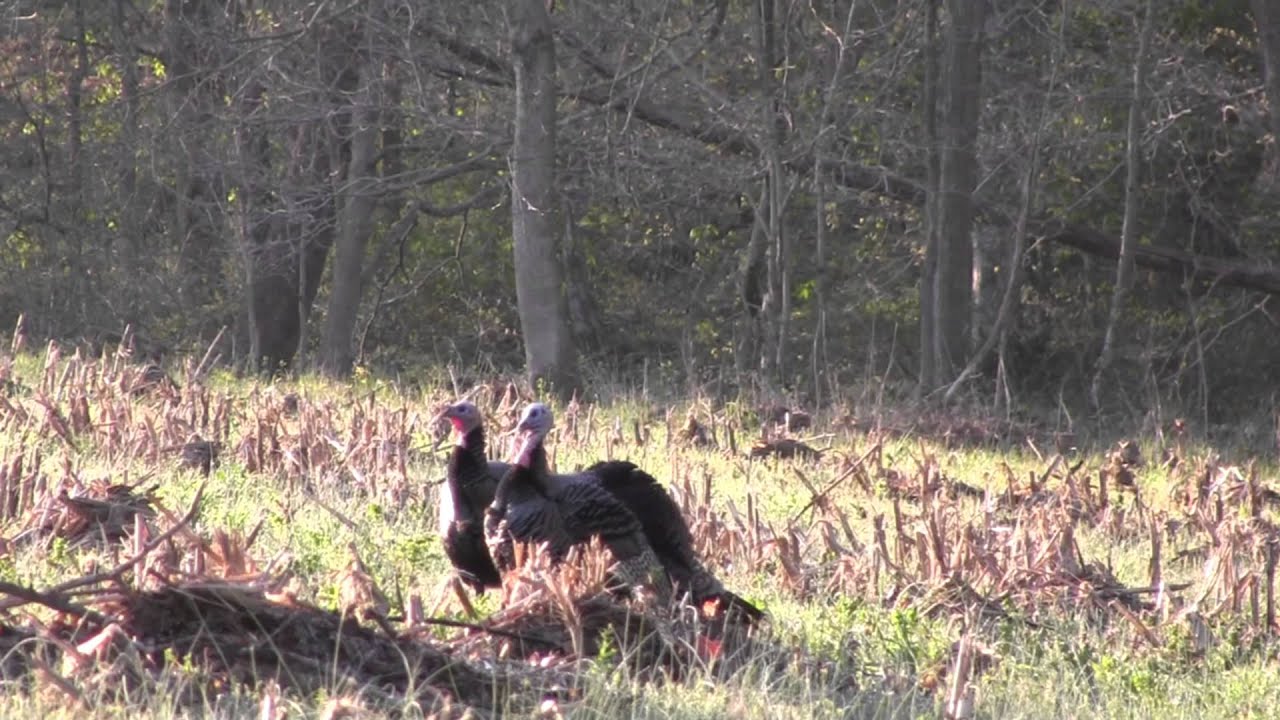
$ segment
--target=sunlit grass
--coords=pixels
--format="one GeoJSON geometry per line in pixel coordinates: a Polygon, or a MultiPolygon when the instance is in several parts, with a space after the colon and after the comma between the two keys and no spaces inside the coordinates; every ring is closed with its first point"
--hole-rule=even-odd
{"type": "MultiPolygon", "coordinates": [[[[550,441],[556,467],[569,472],[606,458],[632,459],[694,507],[703,508],[728,528],[761,536],[758,548],[706,547],[726,585],[770,611],[773,655],[757,659],[727,678],[707,670],[670,682],[646,683],[610,662],[588,665],[561,709],[571,717],[702,718],[907,718],[937,716],[950,686],[955,644],[966,631],[976,634],[994,658],[974,679],[978,717],[1266,717],[1280,699],[1276,647],[1243,612],[1208,618],[1214,638],[1209,648],[1197,648],[1174,606],[1167,621],[1141,614],[1157,645],[1118,613],[1086,603],[1041,608],[1031,625],[1009,601],[1005,618],[938,610],[934,579],[867,571],[877,542],[875,526],[921,534],[922,505],[903,494],[932,475],[986,490],[988,499],[963,498],[946,504],[946,522],[1030,532],[997,500],[1011,488],[1024,494],[1033,481],[1059,493],[1064,469],[1082,463],[1075,481],[1097,487],[1106,447],[1051,463],[1052,450],[1026,442],[950,447],[934,438],[820,424],[810,432],[826,453],[822,460],[749,459],[745,453],[759,436],[756,412],[743,402],[716,405],[695,397],[668,406],[635,393],[613,393],[608,404],[579,406],[574,439],[565,405],[555,404],[560,426],[550,441]],[[718,447],[691,447],[677,436],[690,409],[716,434],[718,447]],[[802,579],[789,577],[781,558],[780,539],[801,544],[802,579]],[[830,590],[832,577],[844,560],[866,573],[863,583],[830,590]],[[847,559],[825,545],[824,531],[863,554],[847,559]],[[732,431],[739,452],[725,450],[732,431]],[[837,514],[848,520],[848,538],[837,514]]],[[[203,483],[198,528],[246,535],[258,529],[250,555],[290,578],[299,598],[330,608],[338,603],[338,580],[354,543],[370,572],[395,605],[415,595],[445,617],[463,620],[462,610],[443,585],[450,571],[435,533],[435,505],[447,447],[430,423],[440,404],[454,397],[447,373],[426,374],[410,389],[362,372],[349,384],[312,377],[266,384],[218,371],[204,382],[212,398],[226,397],[235,408],[219,463],[207,481],[194,470],[176,468],[173,452],[130,453],[98,447],[85,436],[72,448],[30,423],[0,432],[0,458],[25,451],[49,484],[103,480],[156,486],[155,498],[175,516],[185,512],[203,483]],[[284,423],[278,439],[289,452],[288,433],[310,433],[332,458],[317,470],[248,472],[236,443],[267,421],[262,397],[290,393],[324,412],[284,423]],[[378,422],[407,418],[407,443],[406,479],[369,476],[369,465],[343,461],[361,435],[353,418],[376,407],[378,422]]],[[[1106,568],[1125,586],[1142,589],[1151,583],[1152,535],[1161,537],[1163,581],[1190,584],[1180,601],[1194,601],[1206,581],[1203,561],[1173,562],[1177,553],[1205,543],[1203,536],[1166,534],[1169,521],[1186,522],[1182,502],[1190,471],[1214,449],[1188,442],[1180,470],[1164,465],[1154,441],[1145,441],[1146,464],[1135,472],[1139,495],[1111,487],[1111,524],[1077,523],[1074,537],[1084,562],[1106,568]]],[[[119,562],[129,550],[45,539],[10,549],[0,557],[0,578],[39,588],[119,562]]],[[[176,670],[132,689],[131,697],[87,698],[101,716],[164,718],[182,716],[191,707],[175,699],[172,683],[183,676],[176,670]]],[[[0,697],[0,717],[73,717],[84,710],[42,684],[40,692],[9,692],[0,697]]],[[[258,713],[261,691],[238,686],[195,700],[214,718],[258,713]]],[[[505,457],[515,406],[490,416],[491,455],[505,457]]],[[[45,366],[42,354],[23,354],[12,363],[15,379],[38,388],[45,366]]],[[[132,423],[178,422],[154,401],[140,398],[132,423]]],[[[278,702],[292,712],[319,715],[328,699],[285,695],[278,702]]],[[[481,614],[498,610],[496,592],[474,601],[481,614]]],[[[1245,521],[1250,509],[1240,502],[1224,509],[1228,517],[1245,521]]],[[[1253,468],[1263,480],[1276,475],[1273,463],[1258,461],[1253,468]]],[[[14,517],[3,533],[11,538],[29,519],[14,517]]],[[[1247,464],[1252,458],[1224,453],[1223,463],[1247,464]]],[[[502,392],[494,390],[483,401],[493,413],[502,392]]]]}

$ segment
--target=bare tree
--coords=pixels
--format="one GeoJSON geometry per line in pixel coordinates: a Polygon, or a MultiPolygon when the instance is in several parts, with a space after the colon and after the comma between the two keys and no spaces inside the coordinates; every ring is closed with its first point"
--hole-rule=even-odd
{"type": "Polygon", "coordinates": [[[939,37],[938,28],[938,0],[925,0],[924,75],[921,110],[926,158],[925,199],[923,232],[924,240],[924,255],[919,291],[920,317],[920,346],[919,389],[928,391],[941,384],[937,338],[937,323],[935,297],[938,268],[940,225],[939,213],[941,152],[937,129],[938,62],[939,37]]]}
{"type": "Polygon", "coordinates": [[[1105,374],[1109,371],[1115,352],[1117,332],[1133,280],[1136,247],[1138,240],[1139,180],[1141,144],[1141,126],[1149,64],[1148,57],[1152,31],[1152,0],[1145,1],[1139,34],[1139,40],[1133,63],[1132,84],[1126,129],[1125,180],[1125,194],[1119,258],[1108,320],[1103,342],[1090,387],[1090,401],[1095,410],[1101,409],[1101,397],[1105,374]]]}
{"type": "MultiPolygon", "coordinates": [[[[1266,95],[1273,111],[1269,113],[1271,131],[1273,138],[1280,140],[1280,100],[1280,3],[1276,0],[1251,0],[1251,8],[1258,31],[1259,42],[1263,64],[1266,95]]],[[[1273,141],[1272,146],[1271,170],[1273,174],[1280,173],[1280,162],[1276,158],[1276,145],[1273,141]]]]}
{"type": "Polygon", "coordinates": [[[508,23],[514,60],[515,96],[514,139],[510,155],[512,191],[511,202],[517,300],[529,376],[532,383],[547,382],[557,393],[570,394],[577,384],[575,357],[567,319],[559,253],[556,191],[556,68],[551,20],[543,0],[515,0],[509,8],[508,23]]]}
{"type": "Polygon", "coordinates": [[[938,248],[933,290],[934,352],[939,379],[951,379],[966,362],[969,352],[972,294],[974,191],[976,187],[978,166],[977,151],[978,127],[981,108],[981,58],[986,0],[948,0],[949,27],[947,50],[946,108],[941,133],[944,145],[941,157],[938,248]]]}
{"type": "Polygon", "coordinates": [[[351,101],[351,150],[344,182],[338,190],[339,224],[321,361],[321,368],[330,375],[345,376],[350,372],[353,361],[353,342],[362,293],[363,264],[367,242],[372,231],[374,213],[378,204],[378,180],[375,174],[377,158],[378,120],[377,101],[382,69],[372,46],[374,22],[369,18],[365,23],[365,39],[352,61],[359,64],[359,86],[351,101]]]}

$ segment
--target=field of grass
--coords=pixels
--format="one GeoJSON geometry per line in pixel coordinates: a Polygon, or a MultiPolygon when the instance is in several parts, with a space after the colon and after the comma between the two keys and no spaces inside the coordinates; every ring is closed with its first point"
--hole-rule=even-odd
{"type": "MultiPolygon", "coordinates": [[[[0,402],[0,717],[334,717],[819,718],[1272,717],[1280,705],[1274,601],[1276,479],[1270,461],[1216,452],[1168,427],[1161,437],[1135,438],[1142,457],[1110,448],[1058,455],[1051,436],[971,419],[891,420],[850,409],[824,413],[796,436],[823,451],[821,458],[750,457],[762,420],[746,403],[717,404],[695,397],[670,405],[634,395],[557,409],[558,428],[548,442],[556,467],[569,470],[607,457],[631,459],[665,482],[686,512],[701,553],[727,586],[768,610],[770,619],[735,656],[650,668],[639,646],[602,647],[588,657],[517,657],[480,626],[517,631],[533,618],[502,610],[497,592],[474,599],[479,618],[463,613],[435,529],[435,501],[450,440],[432,418],[460,390],[442,382],[410,390],[363,375],[344,385],[310,378],[272,384],[201,371],[194,361],[166,368],[174,382],[154,377],[125,355],[87,359],[48,348],[7,356],[0,402]],[[218,448],[209,476],[181,459],[206,440],[218,448]],[[707,442],[692,440],[690,417],[707,442]]],[[[498,380],[473,393],[489,420],[494,455],[529,396],[498,380]]],[[[590,624],[571,602],[556,622],[590,624]]],[[[543,591],[552,607],[560,587],[552,577],[543,591]]]]}

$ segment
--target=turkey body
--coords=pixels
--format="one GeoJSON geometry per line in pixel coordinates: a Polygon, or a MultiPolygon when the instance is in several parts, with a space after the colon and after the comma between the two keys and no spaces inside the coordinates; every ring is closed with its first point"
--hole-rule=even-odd
{"type": "Polygon", "coordinates": [[[736,611],[750,621],[760,620],[765,614],[752,603],[729,591],[703,564],[695,551],[691,532],[680,508],[660,482],[630,461],[603,461],[588,467],[581,475],[590,477],[629,508],[634,508],[644,534],[677,593],[687,592],[696,605],[715,598],[732,611],[736,611]]]}
{"type": "Polygon", "coordinates": [[[495,473],[506,472],[509,465],[486,461],[484,433],[482,425],[476,425],[462,434],[449,459],[445,491],[440,493],[438,509],[439,529],[445,552],[460,578],[478,593],[500,585],[500,576],[486,545],[484,531],[484,514],[494,495],[497,484],[495,473]]]}
{"type": "Polygon", "coordinates": [[[632,511],[598,482],[590,477],[556,475],[531,469],[546,466],[542,443],[547,427],[526,433],[526,439],[518,460],[500,482],[486,518],[486,537],[490,552],[499,570],[507,571],[515,567],[514,544],[518,542],[546,546],[553,564],[562,561],[571,548],[598,536],[614,557],[617,577],[627,585],[653,587],[664,600],[671,590],[666,575],[644,533],[642,523],[632,511]]]}
{"type": "MultiPolygon", "coordinates": [[[[548,543],[552,561],[562,561],[570,548],[598,535],[615,555],[635,556],[650,553],[663,570],[670,585],[699,604],[714,597],[753,621],[763,617],[763,612],[722,585],[697,557],[690,529],[678,505],[659,481],[630,461],[602,461],[574,474],[551,474],[541,436],[528,450],[524,466],[487,459],[485,435],[478,411],[472,406],[461,410],[460,440],[449,460],[448,491],[440,494],[440,531],[448,558],[462,578],[478,592],[500,585],[500,572],[514,565],[512,542],[548,543]],[[485,519],[501,483],[510,474],[498,518],[492,521],[485,519]],[[495,564],[494,548],[501,556],[495,564]]],[[[550,429],[549,410],[545,428],[540,430],[543,438],[550,429]]]]}

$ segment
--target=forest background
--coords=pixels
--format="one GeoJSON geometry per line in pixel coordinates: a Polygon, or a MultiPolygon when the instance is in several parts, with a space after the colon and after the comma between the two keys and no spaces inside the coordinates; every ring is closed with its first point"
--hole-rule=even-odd
{"type": "Polygon", "coordinates": [[[147,354],[201,353],[210,345],[237,367],[318,369],[339,377],[360,369],[397,375],[450,365],[468,377],[521,370],[564,390],[617,382],[726,396],[748,389],[803,406],[891,399],[959,400],[1069,428],[1083,417],[1143,419],[1155,427],[1180,414],[1206,433],[1230,423],[1234,438],[1270,445],[1276,436],[1272,394],[1280,374],[1277,190],[1280,78],[1280,1],[846,0],[491,2],[213,0],[8,1],[0,30],[0,323],[23,323],[26,335],[102,346],[129,324],[147,354]]]}

